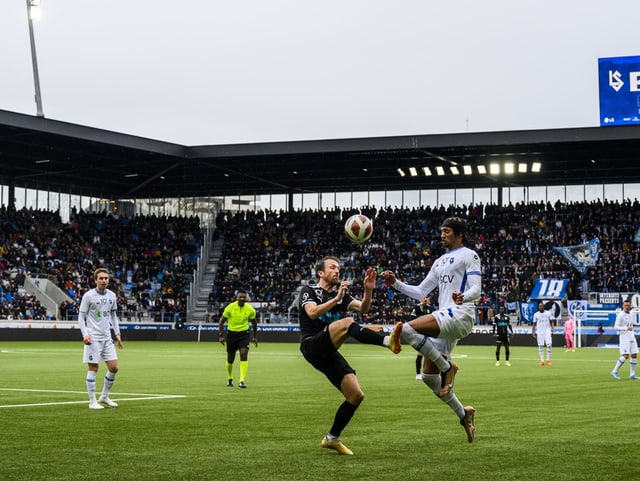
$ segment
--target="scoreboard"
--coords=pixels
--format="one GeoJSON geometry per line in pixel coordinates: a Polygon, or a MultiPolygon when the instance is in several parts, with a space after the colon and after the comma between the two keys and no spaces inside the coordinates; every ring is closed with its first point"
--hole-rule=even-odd
{"type": "Polygon", "coordinates": [[[598,59],[599,94],[600,112],[600,126],[627,125],[640,125],[640,56],[602,58],[598,59]]]}

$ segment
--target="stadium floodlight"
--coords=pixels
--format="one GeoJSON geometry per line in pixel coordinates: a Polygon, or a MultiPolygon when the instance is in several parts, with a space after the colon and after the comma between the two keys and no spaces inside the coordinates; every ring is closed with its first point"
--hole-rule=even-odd
{"type": "Polygon", "coordinates": [[[478,165],[477,167],[478,171],[479,174],[483,175],[487,174],[487,171],[486,166],[482,165],[478,165]]]}
{"type": "Polygon", "coordinates": [[[33,18],[38,15],[39,12],[40,0],[26,0],[28,22],[30,42],[33,72],[35,93],[36,111],[36,116],[40,117],[44,117],[41,94],[36,52],[33,24],[33,18]]]}
{"type": "Polygon", "coordinates": [[[514,174],[515,170],[515,164],[512,162],[506,162],[504,165],[504,170],[505,174],[514,174]]]}
{"type": "Polygon", "coordinates": [[[432,173],[430,168],[426,166],[425,165],[422,169],[425,176],[432,176],[432,173]]]}
{"type": "Polygon", "coordinates": [[[541,170],[541,163],[539,162],[533,162],[531,169],[533,173],[539,173],[541,170]]]}
{"type": "Polygon", "coordinates": [[[451,166],[450,169],[452,174],[455,175],[459,175],[460,173],[459,168],[456,166],[451,166]]]}
{"type": "Polygon", "coordinates": [[[438,176],[443,176],[445,175],[445,171],[443,167],[441,166],[436,166],[435,168],[438,176]]]}
{"type": "Polygon", "coordinates": [[[415,167],[409,167],[409,172],[411,176],[412,177],[416,177],[418,175],[415,167]]]}
{"type": "Polygon", "coordinates": [[[529,166],[525,163],[519,163],[518,166],[518,172],[521,173],[527,173],[528,167],[529,166]]]}
{"type": "Polygon", "coordinates": [[[404,171],[400,168],[397,168],[397,171],[400,176],[403,177],[406,175],[404,171]]]}
{"type": "Polygon", "coordinates": [[[464,175],[472,175],[472,167],[469,165],[464,165],[463,168],[464,175]]]}
{"type": "Polygon", "coordinates": [[[491,163],[489,167],[490,174],[493,175],[499,175],[500,173],[500,164],[496,163],[491,163]]]}

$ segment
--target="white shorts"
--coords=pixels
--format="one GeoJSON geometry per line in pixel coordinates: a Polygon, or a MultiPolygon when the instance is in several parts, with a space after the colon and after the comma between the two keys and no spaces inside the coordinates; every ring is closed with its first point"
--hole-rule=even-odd
{"type": "Polygon", "coordinates": [[[115,346],[112,339],[108,339],[106,340],[92,340],[91,345],[84,345],[83,362],[89,364],[96,364],[103,362],[114,360],[117,360],[117,356],[115,346]]]}
{"type": "Polygon", "coordinates": [[[639,351],[637,341],[635,337],[633,337],[626,341],[620,340],[619,350],[621,355],[629,355],[638,354],[639,351]]]}
{"type": "Polygon", "coordinates": [[[464,338],[471,333],[475,320],[475,306],[468,302],[467,304],[457,305],[444,309],[442,309],[432,312],[439,325],[440,329],[440,334],[438,338],[454,341],[464,338]]]}
{"type": "Polygon", "coordinates": [[[552,334],[550,330],[545,330],[547,331],[538,332],[536,333],[537,345],[540,347],[547,345],[545,346],[552,346],[552,334]]]}
{"type": "Polygon", "coordinates": [[[451,354],[453,350],[457,343],[457,340],[451,340],[440,338],[429,338],[438,351],[442,354],[448,359],[451,359],[451,354]]]}

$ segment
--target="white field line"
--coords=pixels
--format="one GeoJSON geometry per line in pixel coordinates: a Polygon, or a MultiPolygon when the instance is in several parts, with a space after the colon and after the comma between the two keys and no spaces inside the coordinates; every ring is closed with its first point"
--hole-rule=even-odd
{"type": "MultiPolygon", "coordinates": [[[[171,395],[155,394],[133,393],[119,393],[119,395],[132,396],[135,397],[123,397],[113,398],[114,401],[134,401],[149,400],[168,399],[185,398],[185,395],[171,395]]],[[[31,407],[40,406],[70,405],[75,404],[84,404],[88,403],[88,400],[83,400],[81,401],[49,402],[7,405],[0,404],[0,409],[5,408],[31,407]]],[[[86,391],[45,390],[10,388],[0,388],[0,391],[27,392],[42,393],[55,393],[78,394],[86,394],[86,391]]]]}

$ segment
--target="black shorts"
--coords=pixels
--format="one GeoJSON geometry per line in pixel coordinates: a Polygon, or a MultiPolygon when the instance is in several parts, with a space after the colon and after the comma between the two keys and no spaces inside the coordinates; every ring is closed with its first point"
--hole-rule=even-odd
{"type": "Polygon", "coordinates": [[[509,336],[508,334],[506,335],[498,335],[497,338],[496,343],[498,344],[502,344],[506,346],[509,346],[509,336]]]}
{"type": "Polygon", "coordinates": [[[227,331],[226,348],[226,353],[234,353],[240,349],[249,349],[250,341],[250,335],[249,331],[227,331]]]}
{"type": "Polygon", "coordinates": [[[312,336],[302,339],[300,349],[305,359],[318,370],[323,373],[336,388],[340,390],[342,380],[344,376],[351,373],[355,374],[355,370],[350,366],[346,360],[336,349],[333,345],[328,330],[326,326],[322,331],[312,336]]]}

